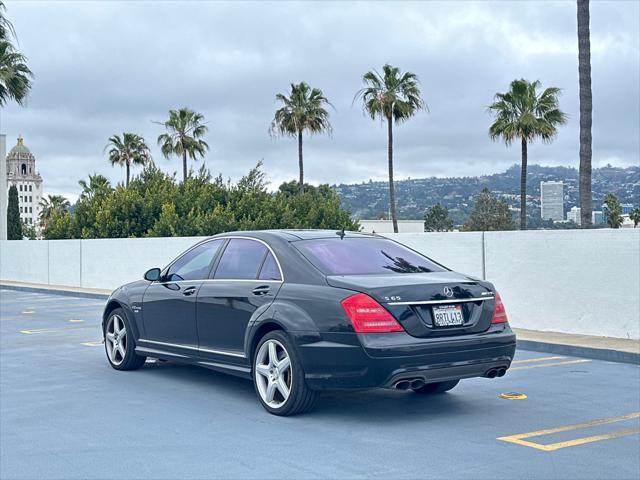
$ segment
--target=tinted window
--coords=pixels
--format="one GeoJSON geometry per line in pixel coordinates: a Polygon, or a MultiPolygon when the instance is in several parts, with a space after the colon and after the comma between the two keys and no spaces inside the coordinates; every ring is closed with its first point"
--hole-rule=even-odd
{"type": "Polygon", "coordinates": [[[258,278],[262,280],[282,280],[278,266],[276,261],[271,252],[269,252],[263,264],[258,278]]]}
{"type": "Polygon", "coordinates": [[[193,280],[208,278],[211,263],[216,253],[222,244],[222,240],[215,240],[200,245],[192,249],[186,253],[175,262],[170,267],[166,277],[168,281],[193,280]]]}
{"type": "Polygon", "coordinates": [[[326,274],[344,275],[357,274],[371,274],[416,273],[445,271],[445,269],[413,251],[399,244],[386,239],[374,238],[338,238],[334,239],[320,239],[296,242],[295,244],[302,253],[326,274]]]}
{"type": "Polygon", "coordinates": [[[268,250],[262,243],[247,239],[231,239],[224,251],[215,273],[215,279],[256,279],[258,272],[268,250]]]}

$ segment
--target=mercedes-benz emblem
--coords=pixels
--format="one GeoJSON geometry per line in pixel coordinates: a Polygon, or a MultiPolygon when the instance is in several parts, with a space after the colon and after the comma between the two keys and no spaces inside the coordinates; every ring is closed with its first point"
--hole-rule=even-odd
{"type": "Polygon", "coordinates": [[[451,287],[446,286],[446,287],[443,288],[443,292],[445,296],[450,298],[453,297],[454,292],[453,291],[451,287]]]}

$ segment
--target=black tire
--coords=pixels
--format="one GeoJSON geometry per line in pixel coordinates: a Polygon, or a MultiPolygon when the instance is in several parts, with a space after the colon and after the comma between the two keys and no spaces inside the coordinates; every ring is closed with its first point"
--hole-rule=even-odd
{"type": "Polygon", "coordinates": [[[309,411],[314,405],[318,396],[318,392],[311,389],[306,385],[304,371],[298,356],[288,336],[282,331],[271,331],[261,338],[256,348],[252,361],[252,374],[254,386],[257,395],[262,405],[269,413],[280,416],[290,416],[300,414],[309,411]],[[265,402],[260,391],[257,369],[258,357],[261,347],[270,340],[274,340],[279,343],[290,360],[290,386],[288,398],[276,407],[272,406],[265,402]]]}
{"type": "MultiPolygon", "coordinates": [[[[138,355],[135,351],[135,340],[133,330],[127,316],[121,308],[117,308],[112,311],[105,322],[104,327],[105,351],[108,361],[112,368],[123,371],[134,370],[141,368],[144,364],[146,360],[145,356],[138,355]],[[118,340],[124,344],[124,358],[119,349],[115,356],[109,353],[109,349],[113,347],[113,343],[107,336],[113,332],[113,321],[118,325],[122,322],[125,332],[118,340]]],[[[120,331],[123,331],[121,326],[120,331]]]]}
{"type": "Polygon", "coordinates": [[[421,394],[437,394],[446,392],[454,388],[459,382],[459,380],[452,380],[454,381],[449,381],[433,383],[428,383],[421,387],[413,389],[414,392],[421,394]]]}

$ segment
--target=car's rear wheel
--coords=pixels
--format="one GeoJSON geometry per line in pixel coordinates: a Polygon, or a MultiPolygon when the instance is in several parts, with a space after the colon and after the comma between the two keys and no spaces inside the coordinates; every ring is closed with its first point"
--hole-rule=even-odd
{"type": "Polygon", "coordinates": [[[418,388],[413,389],[414,392],[422,394],[432,394],[443,393],[448,391],[454,388],[459,382],[459,380],[452,380],[454,381],[449,381],[432,383],[428,383],[418,388]]]}
{"type": "Polygon", "coordinates": [[[255,389],[264,408],[272,414],[283,416],[288,416],[302,413],[312,408],[319,394],[307,386],[304,377],[304,371],[295,351],[287,335],[281,331],[273,331],[266,334],[259,342],[253,361],[253,377],[255,389]]]}
{"type": "Polygon", "coordinates": [[[139,368],[145,363],[146,357],[139,355],[135,352],[135,342],[130,324],[128,319],[121,308],[117,308],[112,311],[106,321],[104,334],[105,346],[108,361],[113,368],[117,370],[134,370],[139,368]]]}

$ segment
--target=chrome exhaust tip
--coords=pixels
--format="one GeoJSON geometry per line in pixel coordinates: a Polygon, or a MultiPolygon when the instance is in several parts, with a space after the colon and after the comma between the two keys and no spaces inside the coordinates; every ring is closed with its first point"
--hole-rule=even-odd
{"type": "Polygon", "coordinates": [[[504,368],[500,368],[499,370],[498,368],[497,375],[499,377],[503,377],[505,375],[506,371],[506,369],[504,368]]]}
{"type": "Polygon", "coordinates": [[[400,381],[395,384],[395,388],[401,390],[406,390],[410,388],[411,387],[411,383],[407,380],[404,380],[400,381]]]}
{"type": "Polygon", "coordinates": [[[496,369],[490,369],[486,374],[487,377],[490,378],[494,378],[497,376],[498,372],[498,370],[496,369]]]}
{"type": "Polygon", "coordinates": [[[411,385],[410,383],[412,389],[418,389],[424,386],[425,384],[424,380],[420,379],[415,379],[411,381],[411,385]]]}

